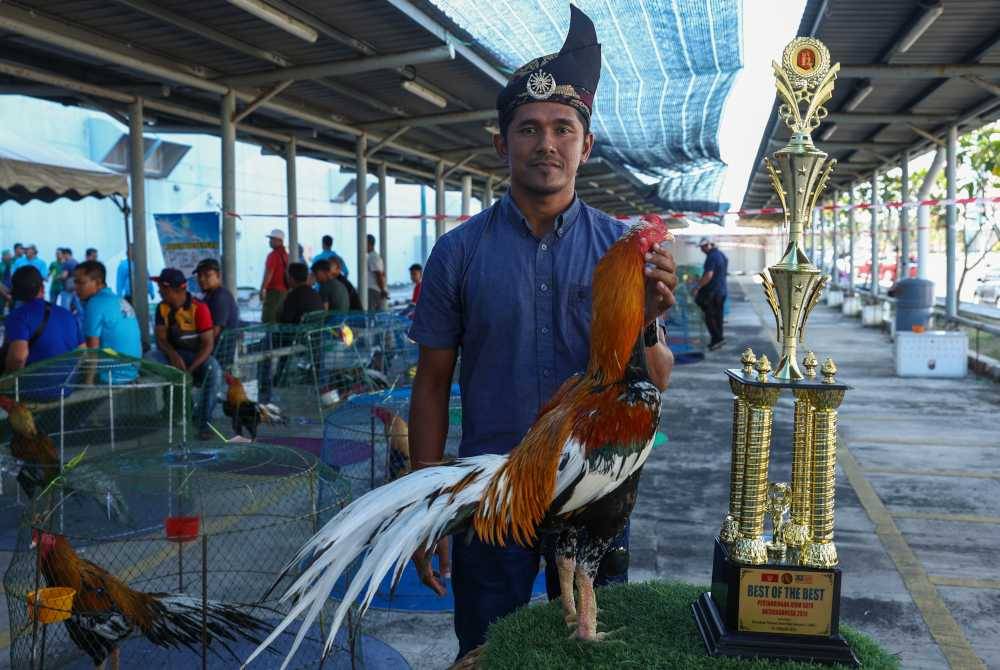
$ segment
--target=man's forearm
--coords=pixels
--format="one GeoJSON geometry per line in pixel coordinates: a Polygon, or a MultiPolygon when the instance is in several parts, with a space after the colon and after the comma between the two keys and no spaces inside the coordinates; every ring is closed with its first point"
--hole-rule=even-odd
{"type": "Polygon", "coordinates": [[[661,392],[667,389],[674,362],[674,357],[672,351],[668,348],[664,342],[660,341],[655,346],[646,348],[647,368],[652,382],[661,392]]]}
{"type": "Polygon", "coordinates": [[[702,288],[712,281],[711,280],[714,276],[714,271],[709,271],[702,276],[699,281],[697,288],[702,288]]]}
{"type": "Polygon", "coordinates": [[[442,460],[448,431],[448,409],[450,393],[450,385],[439,387],[417,377],[414,382],[411,398],[409,436],[412,468],[417,469],[438,463],[442,460]]]}

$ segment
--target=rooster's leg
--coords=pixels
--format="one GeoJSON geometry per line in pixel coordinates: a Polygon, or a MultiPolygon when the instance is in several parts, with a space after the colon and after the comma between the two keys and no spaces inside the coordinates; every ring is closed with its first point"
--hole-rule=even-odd
{"type": "Polygon", "coordinates": [[[116,647],[112,653],[111,658],[111,670],[119,670],[120,662],[120,650],[116,647]]]}
{"type": "Polygon", "coordinates": [[[597,610],[592,577],[580,565],[575,569],[576,585],[579,592],[579,601],[576,639],[588,641],[596,641],[600,639],[597,632],[597,610]]]}
{"type": "Polygon", "coordinates": [[[573,585],[576,562],[575,558],[571,556],[556,556],[556,563],[560,587],[560,596],[566,625],[571,628],[576,627],[578,619],[573,585]]]}

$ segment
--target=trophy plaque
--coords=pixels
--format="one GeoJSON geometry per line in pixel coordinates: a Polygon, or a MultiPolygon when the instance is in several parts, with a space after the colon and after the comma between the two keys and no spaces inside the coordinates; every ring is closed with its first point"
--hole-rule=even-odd
{"type": "Polygon", "coordinates": [[[831,98],[839,64],[831,65],[827,47],[814,38],[796,38],[784,49],[781,65],[772,63],[781,103],[777,112],[792,134],[788,144],[764,161],[781,204],[790,239],[780,260],[760,274],[765,295],[775,317],[780,354],[774,369],[765,354],[758,357],[749,348],[741,355],[741,367],[726,370],[733,397],[729,507],[715,542],[711,593],[705,593],[691,606],[708,653],[714,656],[765,657],[860,666],[856,657],[839,631],[841,573],[833,537],[838,408],[848,387],[836,380],[836,365],[828,357],[821,366],[814,353],[808,351],[799,365],[798,352],[808,316],[822,293],[827,279],[802,250],[803,230],[836,162],[814,146],[810,135],[827,113],[823,105],[831,98]],[[794,395],[791,483],[768,481],[775,404],[783,391],[794,395]],[[771,536],[765,537],[765,515],[771,516],[771,536]]]}

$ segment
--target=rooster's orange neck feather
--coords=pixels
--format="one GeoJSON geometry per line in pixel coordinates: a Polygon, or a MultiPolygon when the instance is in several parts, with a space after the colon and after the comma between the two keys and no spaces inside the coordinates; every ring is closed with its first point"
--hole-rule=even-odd
{"type": "Polygon", "coordinates": [[[643,251],[638,239],[631,237],[615,246],[601,259],[596,268],[593,281],[593,316],[591,328],[591,343],[588,376],[598,383],[613,383],[621,380],[635,344],[643,327],[645,300],[643,267],[644,263],[643,251]]]}

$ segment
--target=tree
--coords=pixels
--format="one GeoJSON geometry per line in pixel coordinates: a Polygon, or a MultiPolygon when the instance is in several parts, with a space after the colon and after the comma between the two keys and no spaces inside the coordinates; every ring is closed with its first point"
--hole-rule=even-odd
{"type": "MultiPolygon", "coordinates": [[[[960,137],[957,158],[958,168],[959,180],[957,190],[962,196],[983,198],[1000,189],[1000,125],[996,122],[960,137]]],[[[957,295],[961,296],[964,283],[969,272],[978,266],[994,248],[1000,245],[1000,224],[998,224],[996,203],[983,203],[973,205],[979,211],[971,235],[967,228],[963,228],[961,237],[963,265],[957,288],[957,295]],[[978,241],[981,245],[978,255],[973,251],[978,241]]]]}

